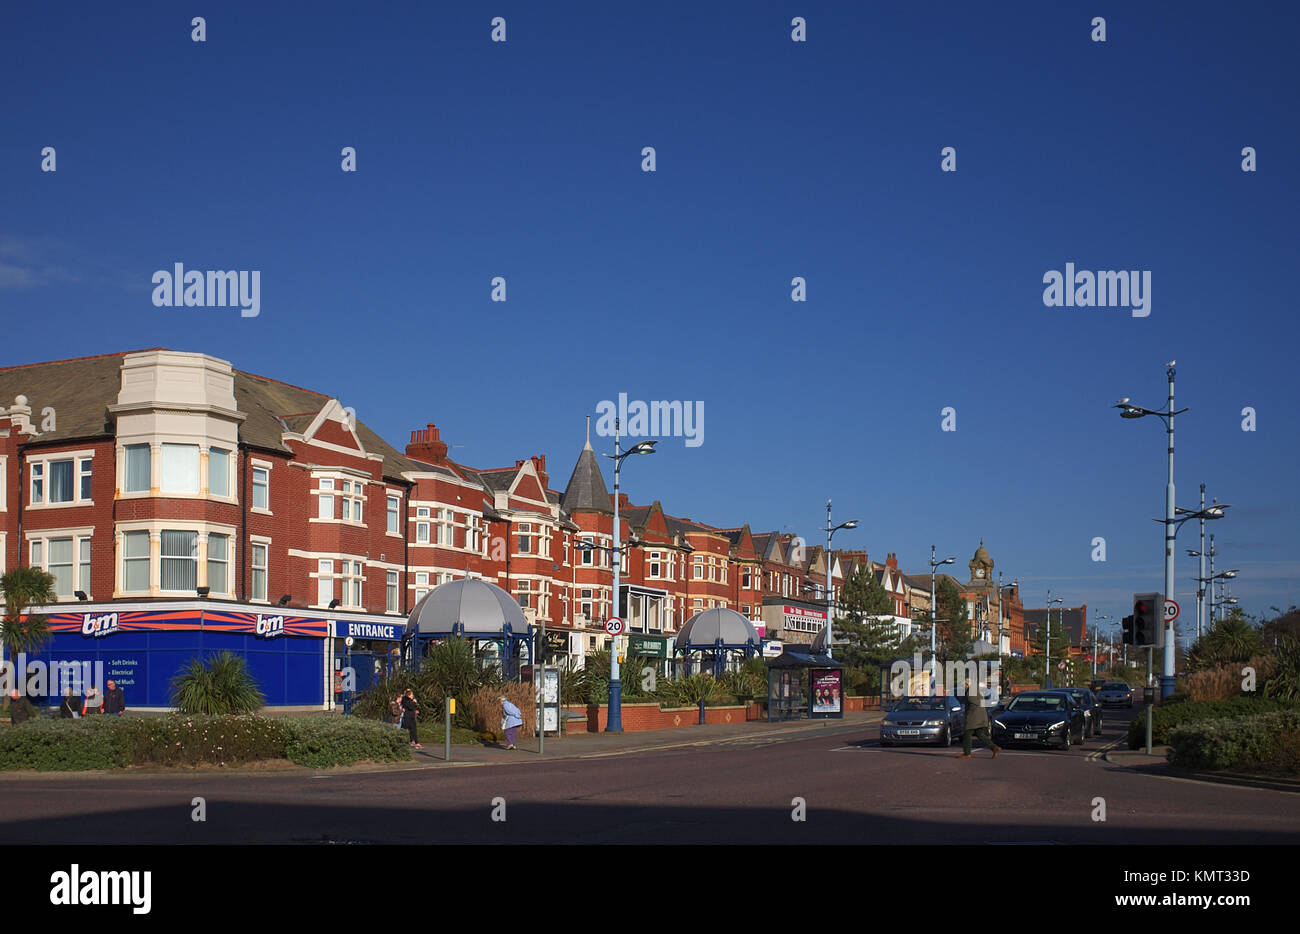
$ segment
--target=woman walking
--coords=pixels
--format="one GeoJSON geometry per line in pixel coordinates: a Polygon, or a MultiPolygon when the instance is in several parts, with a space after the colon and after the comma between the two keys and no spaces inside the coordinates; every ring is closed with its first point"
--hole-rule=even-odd
{"type": "Polygon", "coordinates": [[[503,719],[502,726],[506,738],[508,749],[512,750],[516,749],[516,744],[518,727],[523,724],[521,713],[518,707],[512,703],[503,695],[499,698],[502,704],[502,713],[503,719]]]}
{"type": "Polygon", "coordinates": [[[403,724],[408,730],[410,737],[410,745],[416,748],[422,748],[422,744],[418,743],[417,726],[418,706],[411,689],[407,689],[402,698],[400,704],[403,711],[403,724]]]}

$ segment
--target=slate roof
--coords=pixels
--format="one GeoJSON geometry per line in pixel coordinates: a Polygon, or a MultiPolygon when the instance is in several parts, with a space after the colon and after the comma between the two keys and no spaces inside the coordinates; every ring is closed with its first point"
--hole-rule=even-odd
{"type": "MultiPolygon", "coordinates": [[[[1085,607],[1067,607],[1061,608],[1053,607],[1052,612],[1052,619],[1054,623],[1060,620],[1070,640],[1071,645],[1081,646],[1085,627],[1085,607]]],[[[1024,608],[1023,615],[1027,635],[1031,626],[1035,631],[1044,624],[1047,611],[1042,608],[1036,609],[1024,608]]]]}
{"type": "MultiPolygon", "coordinates": [[[[52,406],[57,412],[56,430],[44,433],[34,441],[38,444],[112,436],[113,425],[107,408],[116,403],[120,388],[120,372],[124,356],[138,351],[127,351],[99,356],[0,368],[0,405],[10,407],[18,394],[26,395],[34,410],[32,420],[39,427],[41,407],[52,406]]],[[[236,405],[245,418],[238,428],[240,443],[264,450],[292,453],[281,437],[286,430],[297,433],[306,428],[331,396],[235,369],[233,373],[236,405]]],[[[400,480],[402,471],[423,469],[421,465],[402,454],[358,420],[356,434],[368,452],[383,455],[383,476],[400,480]]]]}
{"type": "Polygon", "coordinates": [[[603,478],[599,463],[589,441],[584,446],[575,465],[560,502],[563,510],[571,515],[576,511],[594,512],[613,515],[612,502],[603,478]]]}

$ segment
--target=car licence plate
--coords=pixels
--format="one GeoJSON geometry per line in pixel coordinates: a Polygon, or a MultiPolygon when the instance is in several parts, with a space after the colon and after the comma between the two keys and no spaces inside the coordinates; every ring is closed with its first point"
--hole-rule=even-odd
{"type": "Polygon", "coordinates": [[[1014,733],[1014,738],[1018,740],[1031,740],[1039,738],[1038,734],[1026,733],[1014,733]]]}
{"type": "Polygon", "coordinates": [[[915,736],[920,734],[920,729],[901,729],[897,731],[899,735],[910,735],[915,736]]]}

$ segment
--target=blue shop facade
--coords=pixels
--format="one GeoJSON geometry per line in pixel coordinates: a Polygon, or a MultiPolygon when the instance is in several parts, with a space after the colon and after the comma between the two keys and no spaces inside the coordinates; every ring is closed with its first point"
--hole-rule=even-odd
{"type": "MultiPolygon", "coordinates": [[[[66,603],[41,612],[48,622],[53,637],[40,653],[26,655],[27,663],[42,662],[50,672],[73,663],[88,671],[102,672],[103,681],[112,680],[124,691],[128,709],[171,709],[171,680],[190,660],[227,651],[242,657],[270,707],[331,709],[342,704],[343,673],[360,641],[375,659],[359,680],[369,682],[386,667],[389,646],[397,647],[406,620],[357,614],[309,613],[289,608],[191,601],[162,603],[79,604],[73,613],[66,603]]],[[[47,702],[58,705],[58,694],[51,691],[47,702]]]]}

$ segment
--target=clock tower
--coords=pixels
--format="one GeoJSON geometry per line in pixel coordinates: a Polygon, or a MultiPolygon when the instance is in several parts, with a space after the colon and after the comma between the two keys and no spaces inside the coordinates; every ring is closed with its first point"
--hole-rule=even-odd
{"type": "Polygon", "coordinates": [[[969,562],[970,574],[970,586],[975,589],[981,589],[988,588],[992,581],[994,562],[986,549],[981,538],[979,547],[975,553],[973,559],[969,562]]]}

